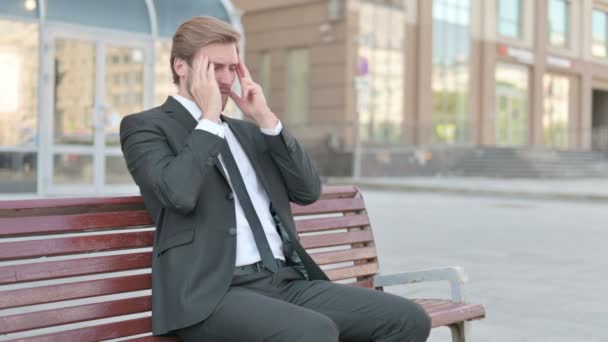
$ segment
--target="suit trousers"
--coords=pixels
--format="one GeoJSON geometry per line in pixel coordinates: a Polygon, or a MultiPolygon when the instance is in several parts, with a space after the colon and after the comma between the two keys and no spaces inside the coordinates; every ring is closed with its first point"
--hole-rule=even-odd
{"type": "Polygon", "coordinates": [[[297,269],[288,266],[280,268],[276,273],[265,271],[248,275],[235,276],[228,291],[210,316],[201,323],[175,331],[185,342],[220,341],[287,341],[326,342],[349,341],[419,342],[428,339],[431,326],[430,318],[419,305],[405,298],[384,292],[320,280],[310,281],[305,279],[297,269]]]}

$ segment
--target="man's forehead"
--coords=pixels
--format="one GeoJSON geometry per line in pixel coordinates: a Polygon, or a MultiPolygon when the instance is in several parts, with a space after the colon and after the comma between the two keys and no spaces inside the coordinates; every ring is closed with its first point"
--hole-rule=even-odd
{"type": "Polygon", "coordinates": [[[219,44],[210,44],[206,46],[202,47],[200,53],[208,56],[211,62],[218,64],[238,64],[239,60],[236,48],[234,44],[219,44]]]}

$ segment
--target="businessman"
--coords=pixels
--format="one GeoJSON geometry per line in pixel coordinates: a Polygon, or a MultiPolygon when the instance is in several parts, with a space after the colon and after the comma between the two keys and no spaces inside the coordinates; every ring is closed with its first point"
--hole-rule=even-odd
{"type": "Polygon", "coordinates": [[[296,139],[290,135],[267,104],[261,87],[254,82],[238,51],[240,35],[228,24],[210,17],[194,17],[181,25],[173,36],[170,64],[178,94],[170,96],[162,106],[124,117],[120,126],[121,146],[129,169],[156,224],[152,271],[152,320],[154,335],[177,334],[185,341],[426,341],[430,330],[430,319],[419,305],[398,296],[331,282],[299,243],[289,203],[305,205],[315,202],[320,197],[321,185],[317,170],[296,139]],[[250,121],[246,121],[225,117],[221,112],[230,98],[250,121]],[[238,78],[243,92],[237,94],[230,89],[238,78]]]}

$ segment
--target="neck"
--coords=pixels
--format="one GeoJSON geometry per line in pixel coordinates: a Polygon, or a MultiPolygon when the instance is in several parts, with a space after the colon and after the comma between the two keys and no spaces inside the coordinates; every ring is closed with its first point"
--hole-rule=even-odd
{"type": "Polygon", "coordinates": [[[184,87],[180,86],[178,89],[178,90],[177,94],[194,102],[196,102],[195,101],[191,95],[189,91],[187,91],[184,87]]]}

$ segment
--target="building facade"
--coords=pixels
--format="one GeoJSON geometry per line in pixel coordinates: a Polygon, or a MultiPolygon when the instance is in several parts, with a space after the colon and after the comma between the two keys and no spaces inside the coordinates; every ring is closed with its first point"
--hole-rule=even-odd
{"type": "Polygon", "coordinates": [[[0,139],[0,194],[3,198],[16,197],[137,193],[136,188],[126,168],[118,140],[120,122],[123,116],[161,104],[174,90],[169,62],[171,38],[179,24],[195,15],[210,15],[231,23],[242,32],[242,28],[238,14],[230,1],[154,0],[103,0],[2,0],[0,4],[0,139]]]}
{"type": "MultiPolygon", "coordinates": [[[[280,0],[272,1],[236,0],[235,5],[244,10],[243,25],[248,35],[247,56],[250,66],[271,97],[273,108],[284,115],[284,122],[302,139],[322,151],[332,147],[336,151],[357,151],[357,147],[441,146],[452,147],[481,146],[562,151],[607,150],[608,143],[608,1],[600,0],[280,0]]],[[[322,153],[317,158],[327,162],[341,157],[339,153],[323,158],[322,153]]],[[[327,169],[329,173],[337,168],[334,164],[327,169]]]]}

